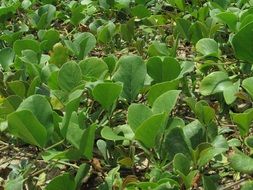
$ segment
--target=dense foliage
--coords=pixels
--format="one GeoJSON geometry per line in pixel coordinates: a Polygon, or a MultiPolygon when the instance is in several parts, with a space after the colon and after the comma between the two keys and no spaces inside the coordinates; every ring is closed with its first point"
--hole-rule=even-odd
{"type": "Polygon", "coordinates": [[[138,189],[145,190],[233,189],[252,190],[253,186],[252,176],[253,172],[253,138],[251,126],[253,119],[252,99],[253,95],[253,4],[253,0],[95,0],[66,1],[54,0],[2,0],[0,6],[0,171],[0,185],[6,190],[38,189],[55,190],[95,189],[104,190],[138,189]]]}

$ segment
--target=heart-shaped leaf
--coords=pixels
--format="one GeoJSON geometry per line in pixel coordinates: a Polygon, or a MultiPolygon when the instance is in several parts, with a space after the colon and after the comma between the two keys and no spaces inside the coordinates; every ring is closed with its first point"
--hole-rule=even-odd
{"type": "Polygon", "coordinates": [[[171,57],[166,57],[162,59],[159,57],[153,57],[149,59],[147,63],[147,71],[149,75],[153,78],[155,82],[159,83],[161,82],[170,81],[176,78],[177,78],[181,71],[181,68],[179,62],[175,59],[171,57]]]}

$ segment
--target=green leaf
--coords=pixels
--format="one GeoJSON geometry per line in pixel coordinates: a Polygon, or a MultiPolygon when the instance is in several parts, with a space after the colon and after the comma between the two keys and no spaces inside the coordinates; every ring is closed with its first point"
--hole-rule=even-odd
{"type": "Polygon", "coordinates": [[[132,15],[137,17],[141,19],[147,17],[149,17],[151,14],[149,10],[149,9],[146,8],[146,6],[139,4],[141,5],[138,5],[134,7],[131,8],[131,13],[132,15]]]}
{"type": "Polygon", "coordinates": [[[251,22],[239,30],[234,36],[232,40],[232,44],[235,52],[236,57],[239,59],[253,63],[253,26],[253,22],[251,22]]]}
{"type": "Polygon", "coordinates": [[[245,143],[249,148],[253,148],[253,136],[248,136],[250,137],[246,137],[245,142],[245,143]]]}
{"type": "Polygon", "coordinates": [[[251,77],[244,79],[242,82],[242,87],[248,92],[252,99],[253,97],[253,85],[252,87],[253,81],[253,77],[251,77]]]}
{"type": "Polygon", "coordinates": [[[66,114],[65,114],[63,119],[62,124],[60,127],[61,131],[61,133],[65,138],[68,129],[69,123],[72,113],[78,109],[80,103],[81,97],[82,93],[83,95],[83,90],[76,90],[70,94],[69,95],[67,100],[64,104],[65,106],[66,114]]]}
{"type": "Polygon", "coordinates": [[[199,40],[196,45],[196,51],[202,54],[203,56],[208,57],[210,56],[215,57],[219,57],[219,49],[218,44],[215,40],[208,38],[204,38],[200,40],[199,40]]]}
{"type": "Polygon", "coordinates": [[[210,124],[214,119],[215,117],[215,110],[211,107],[204,104],[203,103],[202,101],[198,101],[200,102],[196,103],[195,108],[195,113],[198,118],[200,122],[206,125],[210,124]]]}
{"type": "Polygon", "coordinates": [[[104,139],[108,140],[117,141],[125,140],[127,139],[123,136],[121,136],[115,133],[112,128],[105,126],[101,131],[101,135],[104,139]]]}
{"type": "Polygon", "coordinates": [[[152,85],[148,92],[147,97],[149,105],[152,106],[155,100],[161,95],[166,92],[171,90],[175,90],[177,89],[179,84],[179,80],[171,80],[173,81],[162,82],[164,83],[159,83],[152,85]]]}
{"type": "Polygon", "coordinates": [[[248,174],[252,174],[253,172],[253,159],[250,157],[239,151],[236,151],[234,154],[229,157],[230,166],[235,170],[240,172],[248,174]]]}
{"type": "Polygon", "coordinates": [[[170,81],[176,78],[177,78],[181,71],[181,68],[179,62],[175,59],[171,57],[166,57],[162,59],[159,57],[153,57],[149,59],[147,63],[147,71],[149,75],[153,78],[156,83],[164,82],[166,81],[170,81]]]}
{"type": "Polygon", "coordinates": [[[146,106],[142,104],[131,104],[128,109],[128,111],[127,120],[132,130],[135,132],[138,127],[147,119],[153,115],[151,109],[146,106]]]}
{"type": "Polygon", "coordinates": [[[37,53],[32,50],[28,50],[30,49],[26,50],[23,50],[22,53],[22,57],[19,57],[23,62],[28,63],[32,65],[34,64],[38,64],[39,62],[39,58],[37,53]]]}
{"type": "Polygon", "coordinates": [[[233,85],[233,84],[230,80],[227,74],[228,73],[226,73],[222,71],[215,71],[210,74],[203,79],[200,84],[200,91],[202,95],[206,96],[220,92],[222,92],[229,86],[233,85]]]}
{"type": "Polygon", "coordinates": [[[14,94],[19,96],[23,98],[26,96],[27,88],[28,88],[28,84],[22,81],[18,81],[18,80],[16,81],[12,81],[7,83],[8,90],[9,90],[14,93],[14,94]]]}
{"type": "Polygon", "coordinates": [[[202,180],[203,185],[205,190],[213,190],[217,189],[217,185],[216,184],[212,178],[212,176],[207,176],[203,175],[202,180]]]}
{"type": "Polygon", "coordinates": [[[41,40],[42,41],[40,47],[41,45],[41,49],[47,51],[51,50],[56,43],[60,40],[60,35],[58,31],[54,29],[49,29],[51,30],[40,30],[38,33],[38,35],[41,40]]]}
{"type": "Polygon", "coordinates": [[[186,138],[189,139],[190,144],[193,149],[194,149],[200,144],[206,141],[206,139],[204,127],[198,120],[194,120],[194,121],[190,123],[184,127],[183,126],[183,131],[186,138]]]}
{"type": "Polygon", "coordinates": [[[8,115],[7,119],[8,121],[8,129],[10,133],[17,137],[22,139],[23,141],[40,147],[44,147],[46,143],[47,139],[47,133],[46,129],[33,114],[31,111],[25,110],[21,110],[23,111],[17,111],[8,115]]]}
{"type": "Polygon", "coordinates": [[[253,120],[253,108],[252,108],[250,109],[249,109],[242,113],[232,113],[231,111],[230,115],[232,120],[239,128],[240,134],[243,136],[247,135],[249,132],[250,126],[253,120]]]}
{"type": "Polygon", "coordinates": [[[171,90],[164,93],[155,100],[153,104],[152,109],[153,113],[160,113],[165,112],[166,114],[170,114],[170,113],[176,104],[178,97],[181,91],[177,90],[171,90]]]}
{"type": "Polygon", "coordinates": [[[31,20],[33,25],[37,27],[39,29],[44,29],[49,27],[51,23],[54,19],[56,11],[56,7],[55,6],[50,4],[48,4],[41,6],[32,16],[32,20],[31,20]]]}
{"type": "Polygon", "coordinates": [[[21,176],[16,177],[18,178],[12,179],[7,180],[7,183],[5,185],[4,190],[23,190],[23,183],[25,180],[24,181],[23,176],[19,175],[21,176]]]}
{"type": "Polygon", "coordinates": [[[35,94],[37,95],[34,95],[30,96],[21,103],[17,110],[18,111],[28,110],[32,112],[33,114],[44,127],[45,128],[49,131],[51,131],[53,128],[53,112],[50,104],[46,98],[44,96],[35,94]]]}
{"type": "Polygon", "coordinates": [[[123,39],[129,42],[133,39],[134,35],[135,30],[134,32],[135,23],[133,19],[129,20],[126,24],[121,24],[120,27],[120,32],[122,39],[123,39]]]}
{"type": "Polygon", "coordinates": [[[190,159],[191,157],[191,153],[185,138],[182,128],[177,126],[175,127],[174,127],[165,135],[163,144],[162,145],[163,154],[163,158],[168,160],[171,161],[172,161],[174,157],[177,153],[181,153],[185,155],[186,157],[190,159]]]}
{"type": "Polygon", "coordinates": [[[22,98],[18,96],[14,95],[11,95],[4,99],[0,106],[0,117],[2,117],[7,115],[15,111],[19,106],[22,101],[22,98]]]}
{"type": "Polygon", "coordinates": [[[15,56],[14,51],[10,48],[2,48],[4,49],[0,49],[0,63],[2,67],[4,70],[8,70],[10,65],[14,64],[13,63],[14,57],[15,56]]]}
{"type": "Polygon", "coordinates": [[[177,29],[184,38],[188,41],[190,40],[189,29],[191,25],[191,22],[189,20],[181,18],[180,18],[176,20],[177,28],[177,29]]]}
{"type": "Polygon", "coordinates": [[[236,15],[237,14],[235,14],[232,12],[222,12],[216,15],[216,17],[224,23],[228,25],[229,29],[234,32],[236,32],[237,28],[237,23],[238,19],[236,15]]]}
{"type": "Polygon", "coordinates": [[[108,110],[109,111],[110,109],[116,101],[120,94],[121,94],[122,90],[122,85],[114,83],[110,83],[108,82],[106,83],[101,83],[95,86],[95,87],[92,92],[94,99],[99,102],[102,106],[104,108],[108,110]]]}
{"type": "Polygon", "coordinates": [[[170,52],[166,44],[165,43],[161,43],[157,41],[153,41],[151,45],[150,45],[148,49],[148,53],[150,57],[155,56],[169,56],[170,54],[170,52]]]}
{"type": "Polygon", "coordinates": [[[70,119],[69,125],[67,131],[66,137],[69,142],[76,148],[78,149],[80,153],[86,157],[87,159],[91,159],[93,154],[93,148],[95,137],[96,125],[94,124],[90,126],[86,129],[82,129],[77,122],[77,116],[76,112],[73,112],[70,119]]]}
{"type": "Polygon", "coordinates": [[[103,60],[96,57],[89,57],[91,58],[86,58],[86,59],[80,62],[79,61],[79,65],[81,69],[83,77],[87,80],[93,80],[102,79],[108,71],[108,67],[106,63],[103,60]]]}
{"type": "Polygon", "coordinates": [[[205,165],[216,156],[226,151],[228,149],[224,148],[211,147],[209,148],[208,148],[202,151],[201,152],[199,156],[198,162],[198,166],[201,167],[205,165]]]}
{"type": "Polygon", "coordinates": [[[66,63],[60,68],[58,76],[58,83],[60,88],[66,91],[71,91],[77,86],[81,83],[82,77],[81,69],[80,68],[78,64],[72,61],[66,63]]]}
{"type": "Polygon", "coordinates": [[[243,183],[241,187],[241,190],[249,190],[253,189],[253,181],[248,181],[244,183],[243,183]]]}
{"type": "Polygon", "coordinates": [[[89,33],[90,32],[85,32],[80,34],[75,37],[74,42],[78,48],[78,54],[77,56],[79,60],[83,59],[95,48],[96,44],[96,39],[93,34],[89,33]]]}
{"type": "Polygon", "coordinates": [[[85,178],[88,174],[90,170],[90,165],[85,163],[80,165],[75,177],[76,190],[77,188],[78,190],[81,186],[83,182],[84,176],[85,178]]]}
{"type": "Polygon", "coordinates": [[[141,57],[133,55],[129,55],[129,56],[122,56],[118,62],[118,69],[114,75],[112,80],[118,81],[123,83],[123,88],[122,97],[127,99],[130,102],[134,101],[139,92],[142,88],[144,85],[144,83],[146,75],[146,67],[141,57]]]}
{"type": "Polygon", "coordinates": [[[179,153],[177,154],[176,154],[173,160],[173,166],[174,170],[180,174],[182,174],[186,176],[188,175],[190,171],[190,167],[191,165],[190,161],[184,154],[180,153],[179,153]]]}
{"type": "Polygon", "coordinates": [[[69,55],[68,49],[65,47],[60,43],[56,43],[53,47],[53,50],[51,55],[50,58],[49,62],[52,64],[54,64],[58,66],[59,67],[60,67],[66,62],[67,62],[69,55]]]}
{"type": "Polygon", "coordinates": [[[238,80],[238,81],[234,83],[235,84],[229,86],[225,89],[224,89],[223,93],[224,97],[225,100],[228,105],[233,103],[236,99],[237,98],[236,93],[240,92],[239,91],[240,85],[240,80],[238,80]]]}
{"type": "Polygon", "coordinates": [[[71,23],[75,25],[75,26],[79,26],[77,25],[85,18],[85,14],[83,13],[85,6],[82,4],[78,4],[76,1],[71,7],[71,17],[70,19],[71,23]]]}
{"type": "Polygon", "coordinates": [[[64,173],[54,178],[50,182],[46,187],[45,190],[58,190],[62,189],[63,190],[63,189],[74,190],[76,189],[76,185],[73,177],[68,173],[64,173]]]}
{"type": "Polygon", "coordinates": [[[13,45],[13,49],[15,53],[19,56],[23,55],[22,54],[22,51],[25,50],[32,50],[37,53],[41,52],[40,51],[40,46],[39,42],[31,39],[23,39],[21,40],[16,40],[13,45]]]}
{"type": "Polygon", "coordinates": [[[156,138],[157,136],[161,131],[164,126],[165,119],[165,115],[163,113],[161,114],[157,114],[150,117],[146,120],[136,129],[135,134],[135,139],[143,143],[147,148],[151,148],[155,146],[156,144],[156,138]]]}
{"type": "Polygon", "coordinates": [[[185,1],[183,0],[176,0],[174,1],[176,6],[182,11],[185,9],[185,1]]]}
{"type": "Polygon", "coordinates": [[[98,41],[99,41],[105,44],[110,42],[112,39],[114,35],[116,26],[115,25],[113,22],[109,22],[107,25],[99,27],[97,31],[98,33],[97,32],[97,37],[98,41]]]}

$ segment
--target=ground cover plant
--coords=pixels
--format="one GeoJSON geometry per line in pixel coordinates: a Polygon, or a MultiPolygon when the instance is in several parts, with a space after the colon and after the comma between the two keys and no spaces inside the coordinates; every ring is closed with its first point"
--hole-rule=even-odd
{"type": "Polygon", "coordinates": [[[253,136],[252,132],[253,110],[252,106],[253,92],[253,0],[83,0],[77,1],[61,0],[1,0],[0,6],[0,189],[11,190],[74,190],[78,189],[125,190],[187,190],[194,189],[215,190],[238,189],[253,190],[253,136]]]}

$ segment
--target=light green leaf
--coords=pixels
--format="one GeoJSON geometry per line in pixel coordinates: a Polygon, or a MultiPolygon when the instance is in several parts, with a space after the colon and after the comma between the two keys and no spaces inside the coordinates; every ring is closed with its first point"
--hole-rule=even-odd
{"type": "Polygon", "coordinates": [[[166,114],[170,114],[170,113],[176,104],[178,97],[181,91],[177,90],[171,90],[164,93],[155,100],[153,104],[152,109],[153,113],[156,113],[154,114],[165,112],[166,114]]]}
{"type": "Polygon", "coordinates": [[[105,126],[101,131],[101,135],[104,139],[109,140],[116,141],[125,140],[127,139],[123,136],[121,136],[115,133],[112,128],[105,126]]]}
{"type": "Polygon", "coordinates": [[[201,53],[202,55],[206,57],[208,56],[219,57],[219,49],[218,44],[215,40],[208,38],[204,38],[200,40],[199,40],[196,45],[196,48],[197,52],[201,53]]]}

